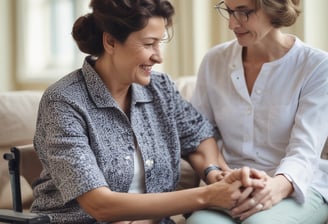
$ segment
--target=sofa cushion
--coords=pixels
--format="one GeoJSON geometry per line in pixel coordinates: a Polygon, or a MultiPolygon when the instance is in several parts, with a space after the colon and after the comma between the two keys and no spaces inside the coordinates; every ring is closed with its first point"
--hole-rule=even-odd
{"type": "Polygon", "coordinates": [[[198,186],[200,182],[200,178],[196,173],[191,166],[186,160],[182,159],[181,160],[181,165],[180,163],[181,169],[180,167],[181,172],[180,179],[177,188],[177,190],[179,190],[197,187],[198,186]]]}
{"type": "Polygon", "coordinates": [[[10,92],[4,92],[0,93],[0,119],[2,126],[0,130],[0,147],[22,145],[31,143],[34,134],[35,128],[36,118],[39,102],[41,98],[42,92],[40,91],[14,91],[10,92]]]}
{"type": "Polygon", "coordinates": [[[185,76],[176,80],[175,83],[176,86],[183,98],[187,100],[190,100],[191,97],[194,90],[194,89],[196,82],[196,77],[194,76],[185,76]]]}

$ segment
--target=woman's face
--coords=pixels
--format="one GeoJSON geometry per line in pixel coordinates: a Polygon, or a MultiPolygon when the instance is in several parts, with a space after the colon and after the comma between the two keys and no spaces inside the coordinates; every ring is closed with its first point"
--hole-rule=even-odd
{"type": "Polygon", "coordinates": [[[137,83],[141,85],[147,85],[150,81],[150,77],[152,66],[158,63],[162,63],[162,58],[160,48],[160,44],[163,38],[165,31],[165,22],[163,18],[159,17],[150,18],[146,27],[139,31],[131,33],[127,39],[123,44],[117,42],[115,43],[114,52],[112,59],[112,66],[113,72],[118,75],[120,80],[128,85],[132,83],[137,83]]]}
{"type": "Polygon", "coordinates": [[[239,44],[245,47],[248,47],[254,44],[262,42],[267,36],[273,28],[268,17],[261,8],[256,11],[251,11],[255,9],[254,1],[250,0],[225,0],[225,4],[227,8],[233,11],[240,11],[248,13],[248,17],[247,21],[243,22],[238,21],[233,15],[230,16],[229,23],[229,27],[234,33],[238,40],[239,44]]]}

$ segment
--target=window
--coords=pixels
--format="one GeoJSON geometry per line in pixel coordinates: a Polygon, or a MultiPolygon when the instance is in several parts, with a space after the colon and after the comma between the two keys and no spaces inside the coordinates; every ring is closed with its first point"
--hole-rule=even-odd
{"type": "Polygon", "coordinates": [[[87,1],[75,0],[17,0],[17,7],[17,66],[18,80],[22,82],[45,82],[49,83],[54,81],[60,77],[81,66],[84,56],[78,49],[71,35],[71,31],[74,21],[80,16],[86,14],[89,10],[87,1]]]}

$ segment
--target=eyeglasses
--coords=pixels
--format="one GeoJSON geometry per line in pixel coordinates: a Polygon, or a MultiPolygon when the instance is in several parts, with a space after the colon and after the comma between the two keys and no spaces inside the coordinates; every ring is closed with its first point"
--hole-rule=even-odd
{"type": "Polygon", "coordinates": [[[256,10],[253,9],[249,10],[232,10],[228,8],[223,7],[224,3],[224,1],[221,1],[221,2],[215,5],[214,8],[218,11],[220,15],[224,17],[225,19],[230,20],[231,16],[231,15],[240,23],[244,23],[248,21],[249,17],[249,15],[255,12],[256,10]]]}

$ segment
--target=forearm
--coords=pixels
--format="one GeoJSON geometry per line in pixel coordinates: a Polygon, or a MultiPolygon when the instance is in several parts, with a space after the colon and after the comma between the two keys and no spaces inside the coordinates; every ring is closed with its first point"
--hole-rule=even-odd
{"type": "Polygon", "coordinates": [[[280,188],[280,195],[281,199],[283,199],[290,196],[293,192],[294,190],[292,182],[290,182],[286,176],[282,174],[278,174],[280,175],[277,175],[273,178],[276,179],[278,181],[280,188]]]}
{"type": "Polygon", "coordinates": [[[112,192],[107,187],[103,187],[91,191],[79,197],[78,201],[81,207],[98,221],[105,221],[107,222],[129,220],[156,219],[178,214],[182,214],[201,209],[206,207],[208,202],[205,198],[208,198],[207,193],[207,188],[202,187],[186,190],[164,193],[135,194],[112,192]]]}
{"type": "MultiPolygon", "coordinates": [[[[208,138],[210,139],[203,140],[195,152],[191,153],[188,157],[188,160],[193,168],[199,175],[204,181],[205,179],[204,174],[204,170],[210,165],[215,165],[219,167],[224,171],[226,170],[230,170],[222,155],[214,138],[208,138]]],[[[215,170],[211,172],[215,173],[215,170]]]]}

